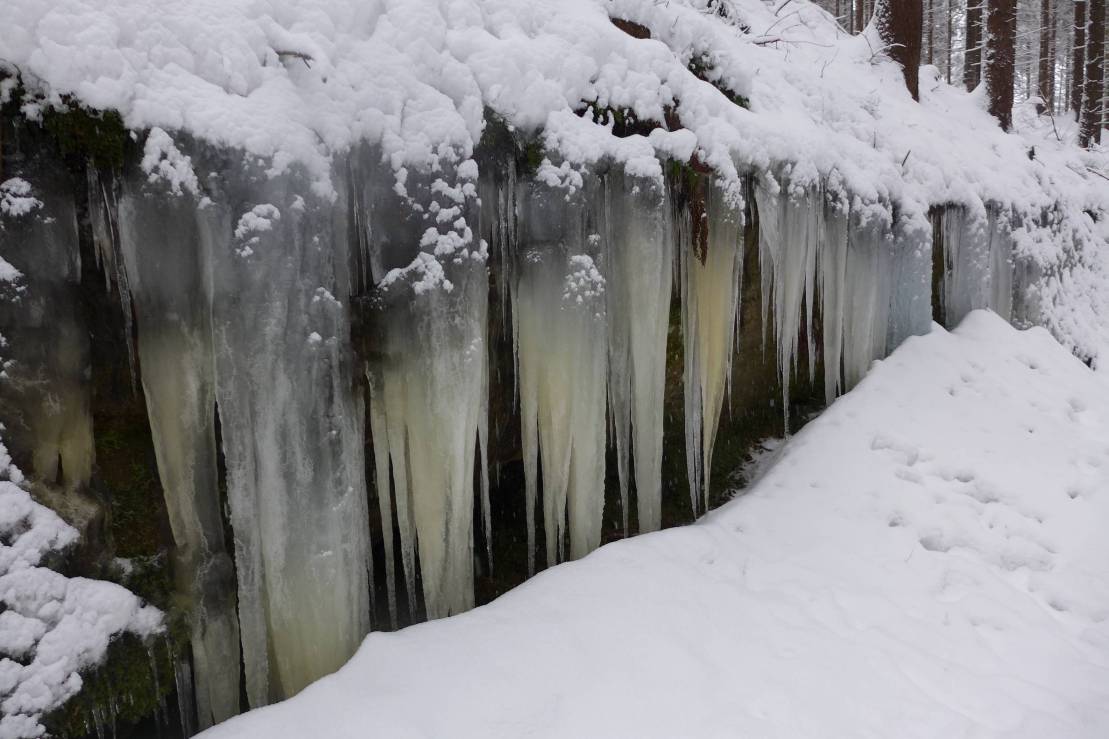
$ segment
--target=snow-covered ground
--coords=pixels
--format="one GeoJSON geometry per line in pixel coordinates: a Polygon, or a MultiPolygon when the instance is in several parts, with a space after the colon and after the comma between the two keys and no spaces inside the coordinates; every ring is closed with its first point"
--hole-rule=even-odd
{"type": "Polygon", "coordinates": [[[127,631],[145,638],[163,630],[163,614],[117,584],[77,577],[72,579],[39,565],[49,553],[61,551],[75,543],[79,534],[51,510],[35,502],[20,485],[24,480],[18,469],[12,465],[6,449],[0,444],[0,541],[0,739],[24,739],[44,735],[38,719],[78,693],[83,685],[80,672],[103,661],[112,637],[127,631]]]}
{"type": "Polygon", "coordinates": [[[578,562],[559,565],[476,611],[392,633],[373,633],[348,665],[288,701],[250,713],[210,730],[211,739],[242,737],[498,737],[1036,737],[1109,737],[1109,381],[1071,356],[1042,329],[1018,332],[991,313],[975,312],[956,330],[911,339],[788,443],[747,494],[692,525],[611,544],[578,562]]]}

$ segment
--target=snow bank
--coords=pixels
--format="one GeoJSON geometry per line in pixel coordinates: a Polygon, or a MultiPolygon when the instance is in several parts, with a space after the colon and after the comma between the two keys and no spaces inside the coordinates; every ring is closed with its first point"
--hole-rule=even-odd
{"type": "Polygon", "coordinates": [[[41,736],[44,730],[37,720],[78,693],[83,685],[79,672],[103,661],[111,638],[125,631],[147,637],[163,629],[162,613],[116,584],[82,578],[69,578],[38,565],[50,553],[65,549],[77,541],[77,531],[48,509],[33,501],[28,493],[19,486],[23,478],[0,443],[0,470],[7,479],[0,480],[0,739],[21,739],[41,736]]]}
{"type": "Polygon", "coordinates": [[[348,665],[290,700],[232,720],[208,732],[211,738],[312,736],[325,726],[331,737],[759,736],[764,737],[1103,737],[1109,734],[1109,436],[1109,383],[1065,351],[1042,329],[1017,332],[991,313],[975,312],[956,330],[911,339],[778,451],[775,463],[746,494],[693,525],[611,544],[578,562],[556,566],[485,607],[460,616],[369,637],[348,665]]]}

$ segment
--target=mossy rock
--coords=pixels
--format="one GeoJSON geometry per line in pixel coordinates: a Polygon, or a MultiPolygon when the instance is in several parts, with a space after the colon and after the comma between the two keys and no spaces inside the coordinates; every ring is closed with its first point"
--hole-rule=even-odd
{"type": "Polygon", "coordinates": [[[183,623],[172,623],[165,636],[145,641],[129,632],[118,636],[110,643],[104,663],[81,673],[83,684],[78,694],[41,720],[49,737],[73,738],[99,734],[104,730],[111,730],[113,735],[128,736],[127,730],[149,717],[163,713],[166,699],[175,689],[174,654],[181,651],[181,644],[187,644],[183,623]]]}

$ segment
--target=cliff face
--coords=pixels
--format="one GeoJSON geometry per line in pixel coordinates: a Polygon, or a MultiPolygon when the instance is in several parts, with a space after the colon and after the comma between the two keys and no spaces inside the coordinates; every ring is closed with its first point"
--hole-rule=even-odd
{"type": "Polygon", "coordinates": [[[1041,324],[1091,363],[1105,344],[1107,194],[1090,171],[1106,168],[1104,156],[1043,139],[1037,120],[1005,135],[969,96],[921,71],[921,103],[909,99],[896,68],[803,0],[787,33],[764,4],[635,3],[423,2],[397,5],[270,3],[268,14],[232,1],[157,9],[139,34],[132,6],[74,1],[63,12],[16,0],[12,25],[0,30],[4,110],[0,172],[0,254],[19,275],[0,311],[7,364],[0,399],[7,442],[41,498],[82,530],[84,570],[104,574],[115,556],[134,561],[133,589],[181,616],[183,718],[203,727],[291,694],[346,662],[367,632],[461,612],[498,595],[544,566],[585,555],[606,541],[689,521],[728,497],[742,463],[765,440],[793,432],[907,338],[986,307],[1019,326],[1041,324]]]}

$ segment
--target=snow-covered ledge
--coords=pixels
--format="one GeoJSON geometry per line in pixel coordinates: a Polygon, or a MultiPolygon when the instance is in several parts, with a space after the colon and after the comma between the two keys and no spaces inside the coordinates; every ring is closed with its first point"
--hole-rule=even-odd
{"type": "Polygon", "coordinates": [[[992,313],[978,311],[950,334],[936,325],[928,336],[910,339],[845,396],[782,447],[774,464],[743,496],[692,525],[607,545],[583,560],[554,567],[484,608],[390,634],[372,633],[348,665],[286,702],[246,714],[208,732],[212,738],[313,736],[324,728],[329,737],[757,736],[762,737],[1105,737],[1109,729],[1109,382],[1063,349],[1042,328],[1018,332],[992,313]]]}

